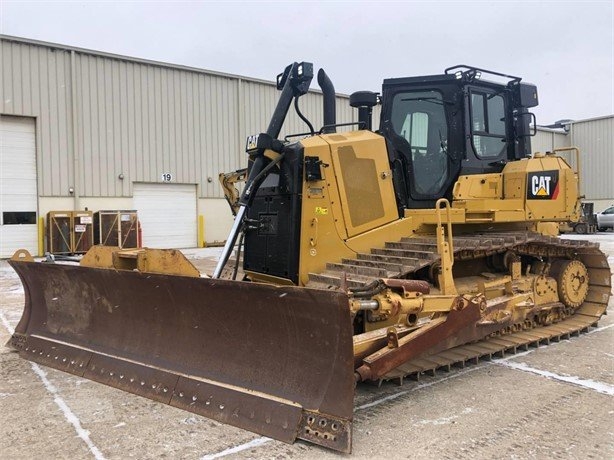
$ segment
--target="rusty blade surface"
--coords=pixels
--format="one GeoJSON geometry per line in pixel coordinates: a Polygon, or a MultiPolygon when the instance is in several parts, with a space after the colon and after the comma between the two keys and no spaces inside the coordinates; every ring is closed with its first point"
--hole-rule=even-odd
{"type": "Polygon", "coordinates": [[[346,295],[340,293],[290,287],[277,287],[253,283],[100,269],[66,265],[10,261],[24,284],[26,299],[24,314],[10,343],[25,358],[283,441],[292,442],[298,437],[344,452],[350,452],[354,386],[351,318],[346,295]]]}

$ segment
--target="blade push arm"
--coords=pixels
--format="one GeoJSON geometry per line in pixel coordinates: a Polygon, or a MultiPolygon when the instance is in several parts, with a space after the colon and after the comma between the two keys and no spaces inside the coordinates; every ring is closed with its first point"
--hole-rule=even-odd
{"type": "Polygon", "coordinates": [[[284,122],[293,99],[307,93],[310,83],[313,77],[313,64],[305,62],[290,64],[277,78],[277,88],[282,91],[275,110],[272,116],[266,133],[249,137],[246,149],[252,161],[245,187],[239,201],[239,205],[233,226],[227,239],[221,256],[214,272],[213,278],[219,278],[235,244],[242,227],[246,212],[256,191],[268,173],[283,157],[283,143],[277,139],[284,122]],[[272,160],[264,154],[267,149],[281,154],[272,160]]]}

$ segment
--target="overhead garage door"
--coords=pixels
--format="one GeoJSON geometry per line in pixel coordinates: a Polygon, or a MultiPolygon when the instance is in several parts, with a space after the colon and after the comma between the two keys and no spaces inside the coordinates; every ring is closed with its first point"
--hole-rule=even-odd
{"type": "Polygon", "coordinates": [[[0,116],[0,258],[11,257],[16,249],[24,248],[36,255],[38,247],[37,220],[37,185],[34,119],[22,117],[0,116]]]}
{"type": "Polygon", "coordinates": [[[142,238],[143,246],[154,248],[188,248],[197,246],[197,208],[196,185],[149,183],[134,183],[133,206],[137,210],[142,230],[142,238]]]}

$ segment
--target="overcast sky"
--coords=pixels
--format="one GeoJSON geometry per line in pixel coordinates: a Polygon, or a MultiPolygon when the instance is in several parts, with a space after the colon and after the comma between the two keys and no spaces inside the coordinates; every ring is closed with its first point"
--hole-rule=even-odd
{"type": "Polygon", "coordinates": [[[614,1],[479,1],[317,2],[286,1],[282,2],[37,2],[0,0],[0,32],[6,34],[270,80],[291,61],[310,61],[327,71],[337,91],[345,94],[364,89],[380,91],[383,78],[434,74],[441,73],[446,67],[462,63],[519,76],[538,85],[540,106],[535,109],[539,124],[548,124],[560,119],[581,119],[614,113],[614,1]]]}

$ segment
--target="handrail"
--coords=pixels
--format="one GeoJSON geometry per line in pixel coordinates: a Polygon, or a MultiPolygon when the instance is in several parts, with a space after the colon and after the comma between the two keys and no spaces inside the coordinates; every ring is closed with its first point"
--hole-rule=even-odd
{"type": "MultiPolygon", "coordinates": [[[[449,241],[449,245],[451,253],[454,253],[453,247],[452,234],[451,211],[451,207],[449,201],[445,198],[439,198],[436,203],[437,218],[438,224],[438,229],[442,227],[441,208],[441,204],[445,205],[447,225],[447,231],[449,241]]],[[[440,232],[438,231],[438,242],[440,232]]],[[[453,256],[451,261],[453,265],[453,256]]],[[[444,239],[443,233],[441,235],[444,239]]]]}
{"type": "Polygon", "coordinates": [[[439,198],[436,203],[435,208],[437,216],[437,228],[436,232],[437,240],[437,246],[441,262],[441,272],[438,276],[439,284],[442,294],[447,295],[456,295],[457,291],[454,282],[452,270],[454,262],[454,253],[451,216],[451,207],[449,201],[444,198],[439,198]],[[442,222],[442,205],[444,205],[446,213],[447,229],[447,241],[442,222]]]}
{"type": "Polygon", "coordinates": [[[581,189],[581,180],[580,173],[581,169],[580,150],[577,146],[571,146],[569,147],[562,147],[553,149],[553,153],[563,152],[568,151],[573,151],[575,154],[576,165],[575,172],[578,177],[578,191],[582,190],[581,189]]]}

